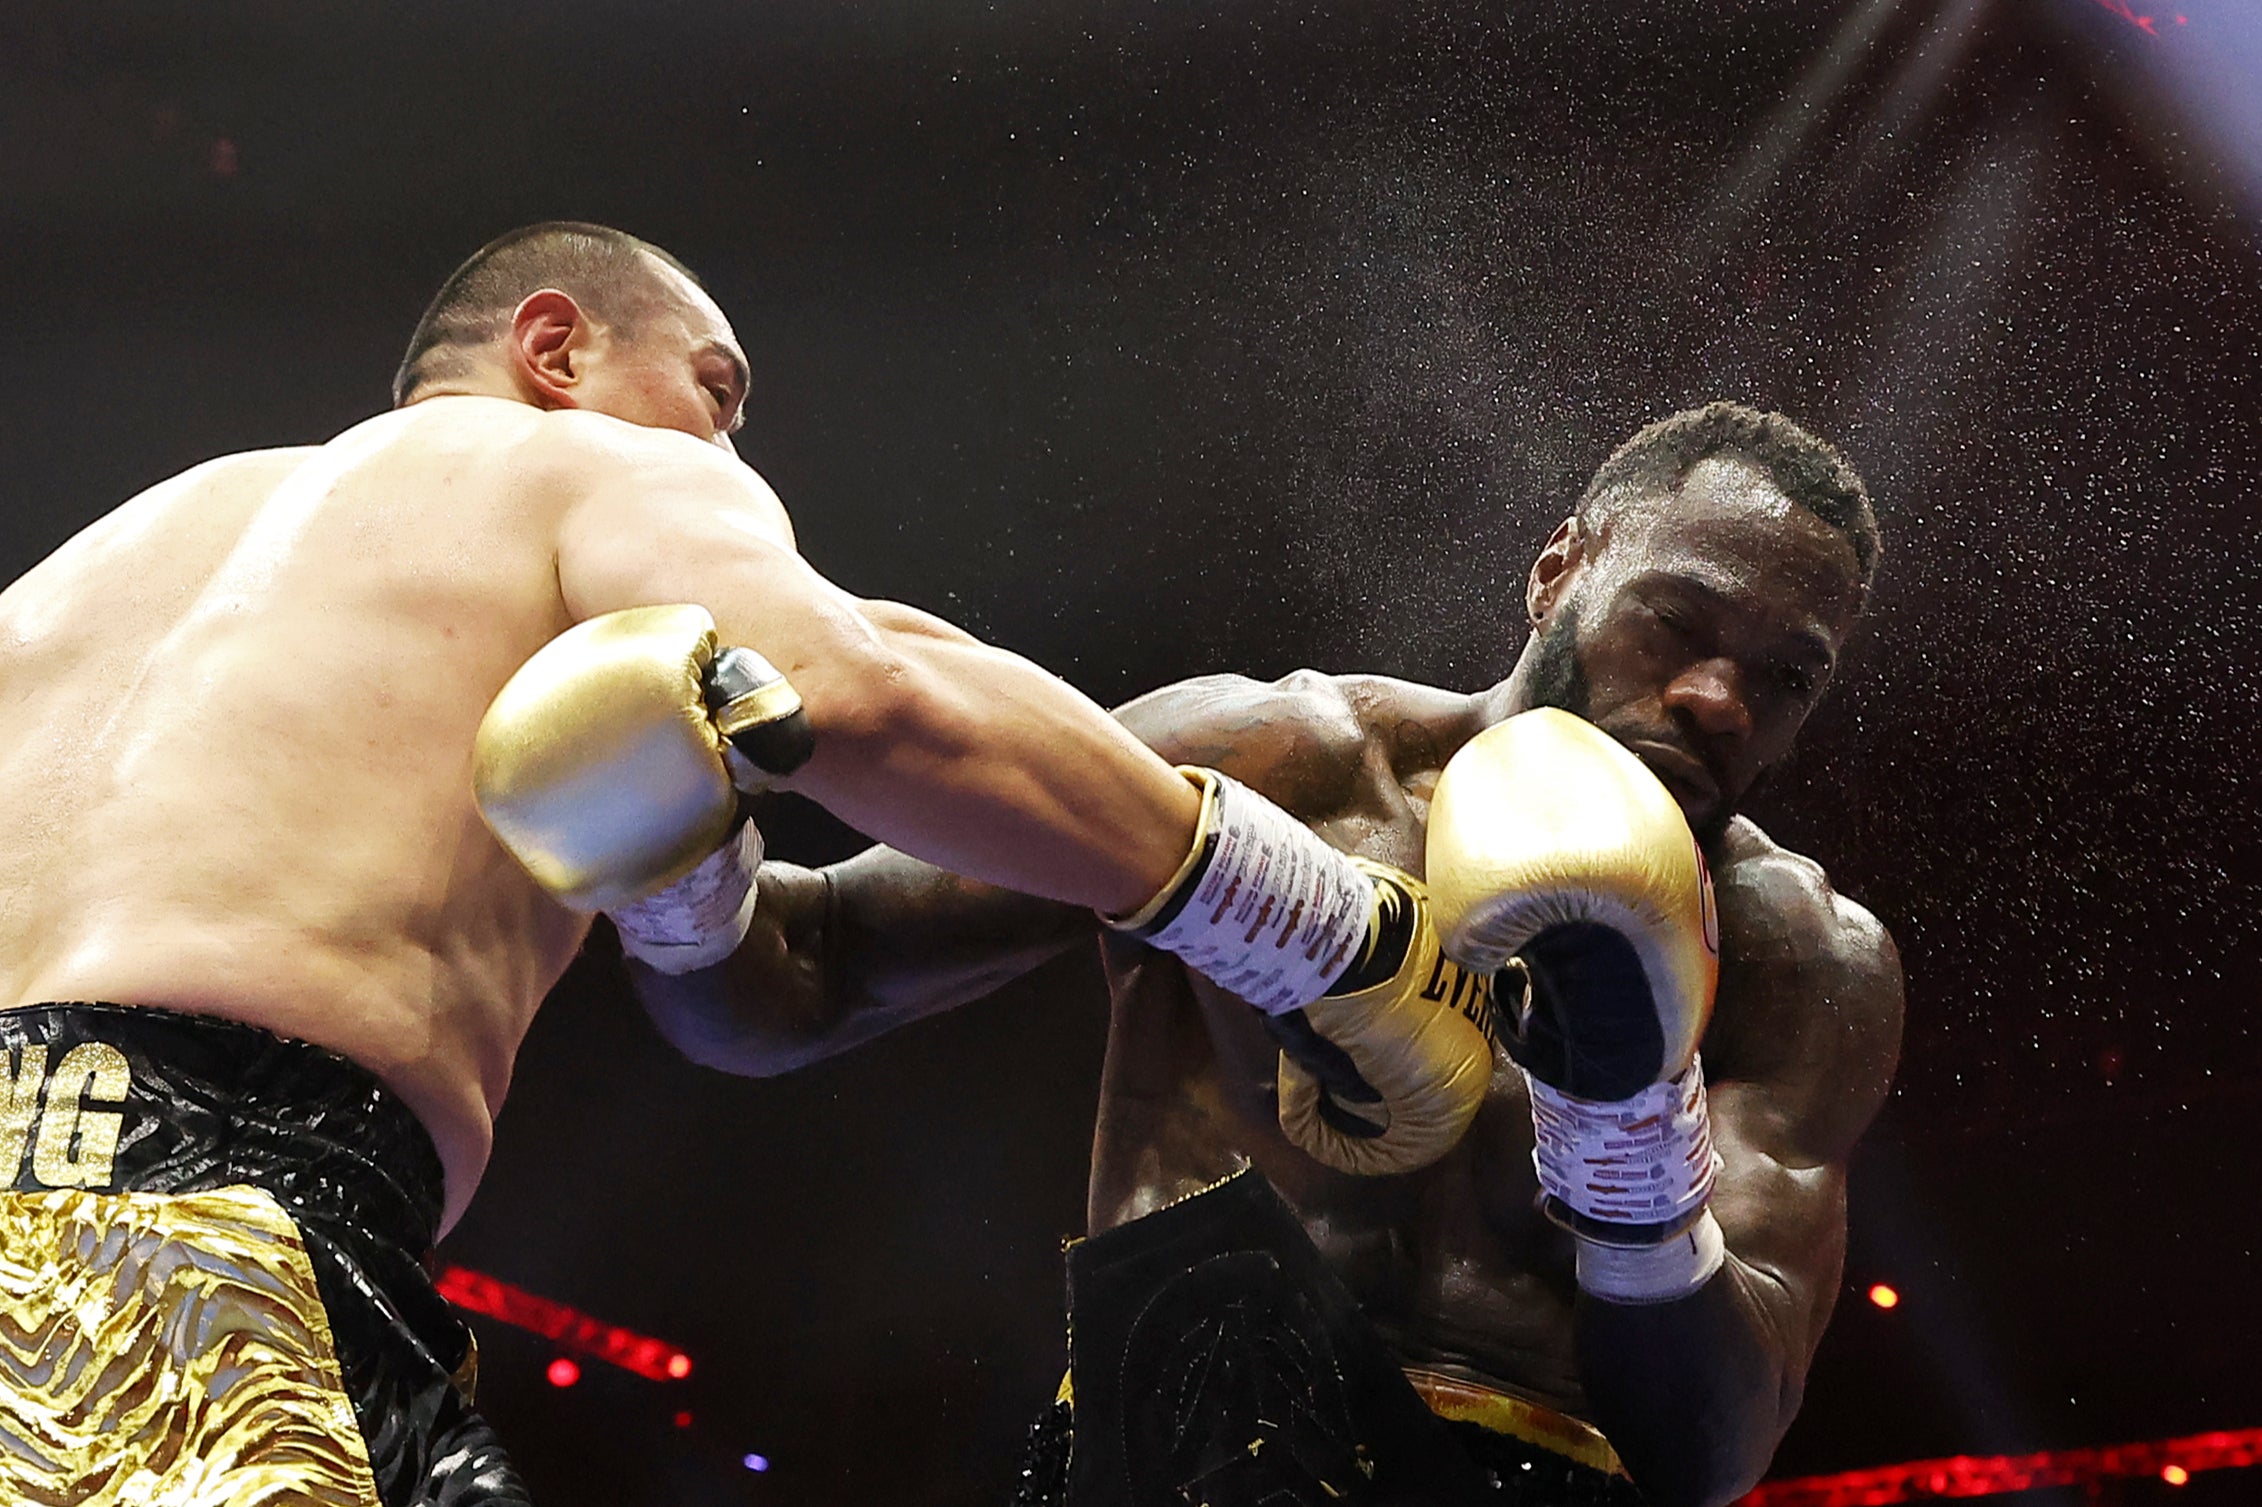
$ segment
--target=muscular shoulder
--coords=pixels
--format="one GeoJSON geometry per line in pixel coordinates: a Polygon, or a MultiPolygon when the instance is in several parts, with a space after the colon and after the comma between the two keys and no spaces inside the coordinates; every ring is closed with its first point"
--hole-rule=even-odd
{"type": "Polygon", "coordinates": [[[1474,726],[1467,696],[1376,676],[1336,676],[1300,669],[1269,683],[1234,674],[1199,677],[1154,691],[1122,707],[1117,714],[1127,727],[1172,761],[1220,769],[1305,816],[1337,811],[1352,801],[1379,761],[1385,772],[1454,746],[1474,726]]]}
{"type": "Polygon", "coordinates": [[[587,410],[541,410],[511,400],[471,395],[431,398],[378,421],[412,425],[400,438],[413,449],[477,455],[496,466],[518,487],[529,486],[584,514],[584,521],[606,531],[633,530],[629,518],[673,525],[693,516],[721,517],[778,545],[792,547],[791,527],[781,503],[764,480],[729,451],[677,431],[643,426],[587,410]]]}
{"type": "Polygon", "coordinates": [[[291,473],[320,451],[319,447],[290,447],[234,453],[203,462],[153,485],[86,526],[0,596],[0,613],[21,605],[45,586],[72,583],[110,559],[159,546],[163,558],[176,564],[224,546],[246,514],[291,473]]]}
{"type": "Polygon", "coordinates": [[[1735,819],[1720,846],[1714,879],[1724,907],[1734,907],[1739,923],[1735,940],[1741,950],[1759,956],[1824,963],[1866,976],[1898,978],[1898,963],[1891,939],[1879,921],[1864,907],[1836,891],[1823,867],[1811,858],[1779,845],[1747,817],[1735,819]]]}
{"type": "Polygon", "coordinates": [[[637,576],[668,577],[676,563],[692,556],[720,563],[759,549],[796,550],[793,530],[784,506],[763,478],[724,449],[674,431],[641,427],[591,412],[546,413],[525,441],[536,463],[558,476],[572,499],[559,528],[560,576],[571,588],[575,577],[586,587],[597,580],[637,576]]]}
{"type": "Polygon", "coordinates": [[[1903,1010],[1902,976],[1897,952],[1887,930],[1867,909],[1835,890],[1821,865],[1776,843],[1750,821],[1738,818],[1721,845],[1715,878],[1722,928],[1720,1007],[1705,1047],[1710,1073],[1768,1082],[1803,1123],[1800,1138],[1816,1156],[1834,1157],[1849,1148],[1881,1103],[1898,1056],[1903,1010]]]}
{"type": "Polygon", "coordinates": [[[142,492],[95,524],[88,534],[98,537],[111,532],[138,533],[163,512],[185,503],[200,513],[234,499],[251,506],[264,499],[275,487],[324,451],[320,446],[293,446],[232,453],[195,465],[142,492]]]}

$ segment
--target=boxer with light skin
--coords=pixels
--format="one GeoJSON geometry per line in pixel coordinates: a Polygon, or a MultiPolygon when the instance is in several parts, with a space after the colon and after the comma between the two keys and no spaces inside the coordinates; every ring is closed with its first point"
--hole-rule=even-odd
{"type": "MultiPolygon", "coordinates": [[[[1666,1261],[1681,1233],[1653,1247],[1568,1212],[1535,1172],[1534,1098],[1561,1095],[1530,1041],[1543,994],[1574,1021],[1585,1004],[1575,968],[1536,991],[1520,1039],[1512,979],[1501,973],[1508,1043],[1465,1136],[1431,1165],[1381,1176],[1352,1175],[1315,1159],[1283,1129],[1279,1045],[1265,1018],[1169,958],[1103,935],[1112,1004],[1089,1188],[1094,1250],[1129,1252],[1142,1232],[1219,1196],[1213,1185],[1252,1166],[1275,1188],[1391,1360],[1413,1376],[1490,1482],[1471,1500],[1726,1503],[1759,1479],[1797,1410],[1807,1370],[1837,1295],[1846,1231],[1846,1159],[1890,1088],[1903,991],[1886,931],[1736,809],[1825,693],[1865,599],[1878,550],[1867,499],[1837,453],[1780,417],[1720,403],[1657,424],[1620,447],[1530,565],[1522,594],[1532,633],[1508,679],[1474,696],[1382,678],[1299,673],[1270,685],[1230,676],[1193,680],[1131,702],[1123,724],[1170,759],[1214,767],[1269,795],[1334,846],[1421,875],[1440,771],[1534,707],[1560,707],[1592,722],[1655,776],[1709,857],[1718,902],[1718,986],[1701,1056],[1717,1179],[1685,1190],[1711,1246],[1666,1261]]],[[[638,970],[639,988],[663,1031],[690,1057],[740,1073],[782,1072],[976,998],[1093,935],[1092,918],[878,850],[817,872],[767,863],[746,943],[721,967],[668,979],[638,970]]],[[[1020,1501],[1115,1503],[1107,1487],[1069,1492],[1068,1435],[1086,1453],[1084,1346],[1103,1325],[1076,1315],[1065,1399],[1038,1429],[1020,1501]]],[[[1452,1486],[1375,1500],[1454,1501],[1452,1486]]],[[[1177,1482],[1214,1467],[1174,1456],[1177,1482]]],[[[1224,1406],[1261,1443],[1288,1445],[1224,1406]]]]}
{"type": "MultiPolygon", "coordinates": [[[[396,407],[320,445],[227,456],[160,483],[88,527],[0,595],[0,1145],[14,1158],[0,1204],[8,1335],[0,1338],[0,1498],[101,1504],[136,1501],[494,1504],[524,1501],[516,1474],[470,1405],[471,1337],[433,1290],[424,1259],[480,1180],[520,1039],[604,906],[636,954],[671,968],[737,942],[758,850],[732,783],[780,782],[906,851],[1091,912],[1138,912],[1180,883],[1198,836],[1232,842],[1285,815],[1182,775],[1060,679],[910,607],[852,597],[802,560],[781,502],[731,448],[751,387],[751,364],[717,305],[666,253],[607,227],[556,223],[503,236],[458,269],[420,324],[396,383],[396,407]],[[726,644],[746,702],[805,719],[814,748],[770,770],[748,768],[709,711],[726,644]],[[683,830],[643,839],[683,787],[708,797],[683,830]],[[549,840],[571,839],[572,891],[529,872],[561,873],[549,840]],[[595,679],[574,657],[594,643],[608,656],[595,679]]],[[[1329,914],[1342,947],[1368,935],[1384,889],[1338,864],[1329,914]]],[[[1291,980],[1290,1004],[1320,992],[1318,977],[1291,980]]]]}

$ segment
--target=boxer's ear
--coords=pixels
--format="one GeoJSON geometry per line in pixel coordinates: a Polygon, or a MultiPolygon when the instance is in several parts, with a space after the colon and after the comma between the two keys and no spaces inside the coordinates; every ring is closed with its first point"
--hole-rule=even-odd
{"type": "Polygon", "coordinates": [[[1573,514],[1561,521],[1532,565],[1528,576],[1526,598],[1527,614],[1532,626],[1540,626],[1563,598],[1587,556],[1587,535],[1579,518],[1573,514]]]}
{"type": "Polygon", "coordinates": [[[576,391],[585,378],[588,356],[602,333],[571,296],[557,289],[543,289],[527,296],[513,313],[507,344],[509,362],[518,381],[529,390],[532,401],[545,409],[579,407],[576,391]]]}

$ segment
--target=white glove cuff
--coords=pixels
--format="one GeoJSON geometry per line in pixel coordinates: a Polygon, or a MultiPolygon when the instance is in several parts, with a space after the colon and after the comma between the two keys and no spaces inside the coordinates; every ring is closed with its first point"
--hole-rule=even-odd
{"type": "Polygon", "coordinates": [[[1534,1163],[1542,1189],[1576,1213],[1611,1225],[1673,1225],[1701,1209],[1709,1198],[1721,1160],[1712,1145],[1701,1062],[1694,1060],[1678,1079],[1652,1085],[1628,1100],[1598,1101],[1575,1098],[1527,1075],[1535,1126],[1534,1163]]]}
{"type": "Polygon", "coordinates": [[[609,913],[619,933],[624,952],[660,972],[678,975],[711,966],[729,957],[748,933],[756,903],[755,873],[764,852],[761,837],[753,823],[749,822],[688,874],[658,892],[609,913]]]}
{"type": "Polygon", "coordinates": [[[1577,1241],[1576,1268],[1578,1286],[1590,1295],[1623,1304],[1650,1304],[1674,1301],[1698,1291],[1724,1263],[1726,1253],[1723,1235],[1715,1216],[1706,1208],[1689,1228],[1658,1245],[1634,1247],[1611,1245],[1582,1238],[1577,1241]]]}
{"type": "Polygon", "coordinates": [[[1174,953],[1218,985],[1272,1015],[1298,1009],[1320,998],[1364,942],[1375,905],[1375,882],[1359,867],[1267,798],[1212,770],[1182,770],[1205,787],[1202,819],[1188,864],[1160,896],[1134,916],[1109,923],[1137,933],[1148,944],[1174,953]]]}

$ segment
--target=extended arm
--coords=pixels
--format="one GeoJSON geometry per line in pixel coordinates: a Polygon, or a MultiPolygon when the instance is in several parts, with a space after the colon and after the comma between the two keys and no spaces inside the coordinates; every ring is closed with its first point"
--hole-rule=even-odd
{"type": "MultiPolygon", "coordinates": [[[[765,863],[751,929],[735,955],[719,966],[673,977],[632,963],[637,989],[664,1034],[686,1055],[710,1067],[753,1076],[780,1073],[850,1048],[900,1026],[986,995],[1092,934],[1090,912],[969,880],[885,848],[818,870],[765,863]]],[[[1165,688],[1129,704],[1118,715],[1126,728],[1166,758],[1217,764],[1291,797],[1303,796],[1291,771],[1332,768],[1344,760],[1315,757],[1314,740],[1356,740],[1357,727],[1333,698],[1233,677],[1211,677],[1165,688]]]]}
{"type": "Polygon", "coordinates": [[[782,508],[756,475],[720,449],[583,415],[559,414],[549,422],[574,427],[573,461],[582,498],[561,523],[557,569],[566,607],[577,621],[627,607],[693,601],[713,613],[725,641],[757,649],[793,681],[816,731],[816,753],[789,783],[862,831],[958,872],[1103,911],[1131,911],[1152,897],[1185,858],[1200,801],[1191,786],[1075,689],[1026,661],[907,608],[858,601],[824,579],[796,554],[782,508]]]}
{"type": "Polygon", "coordinates": [[[916,1020],[984,996],[1090,935],[1094,920],[1088,911],[967,880],[882,847],[818,871],[780,863],[763,864],[752,928],[733,956],[717,967],[674,976],[631,963],[636,990],[665,1037],[689,1058],[712,1068],[756,1077],[785,1072],[842,1051],[916,1020]]]}
{"type": "Polygon", "coordinates": [[[1833,1305],[1845,1253],[1847,1157],[1886,1094],[1899,1043],[1902,1002],[1900,967],[1890,939],[1868,912],[1834,895],[1815,868],[1787,854],[1735,865],[1721,876],[1723,1009],[1705,1043],[1715,1145],[1724,1162],[1710,1203],[1728,1247],[1725,1263],[1699,1291],[1675,1301],[1633,1305],[1581,1294],[1575,1322],[1579,1367],[1598,1422],[1649,1495],[1663,1504],[1725,1504],[1757,1482],[1800,1404],[1806,1373],[1833,1305]]]}

